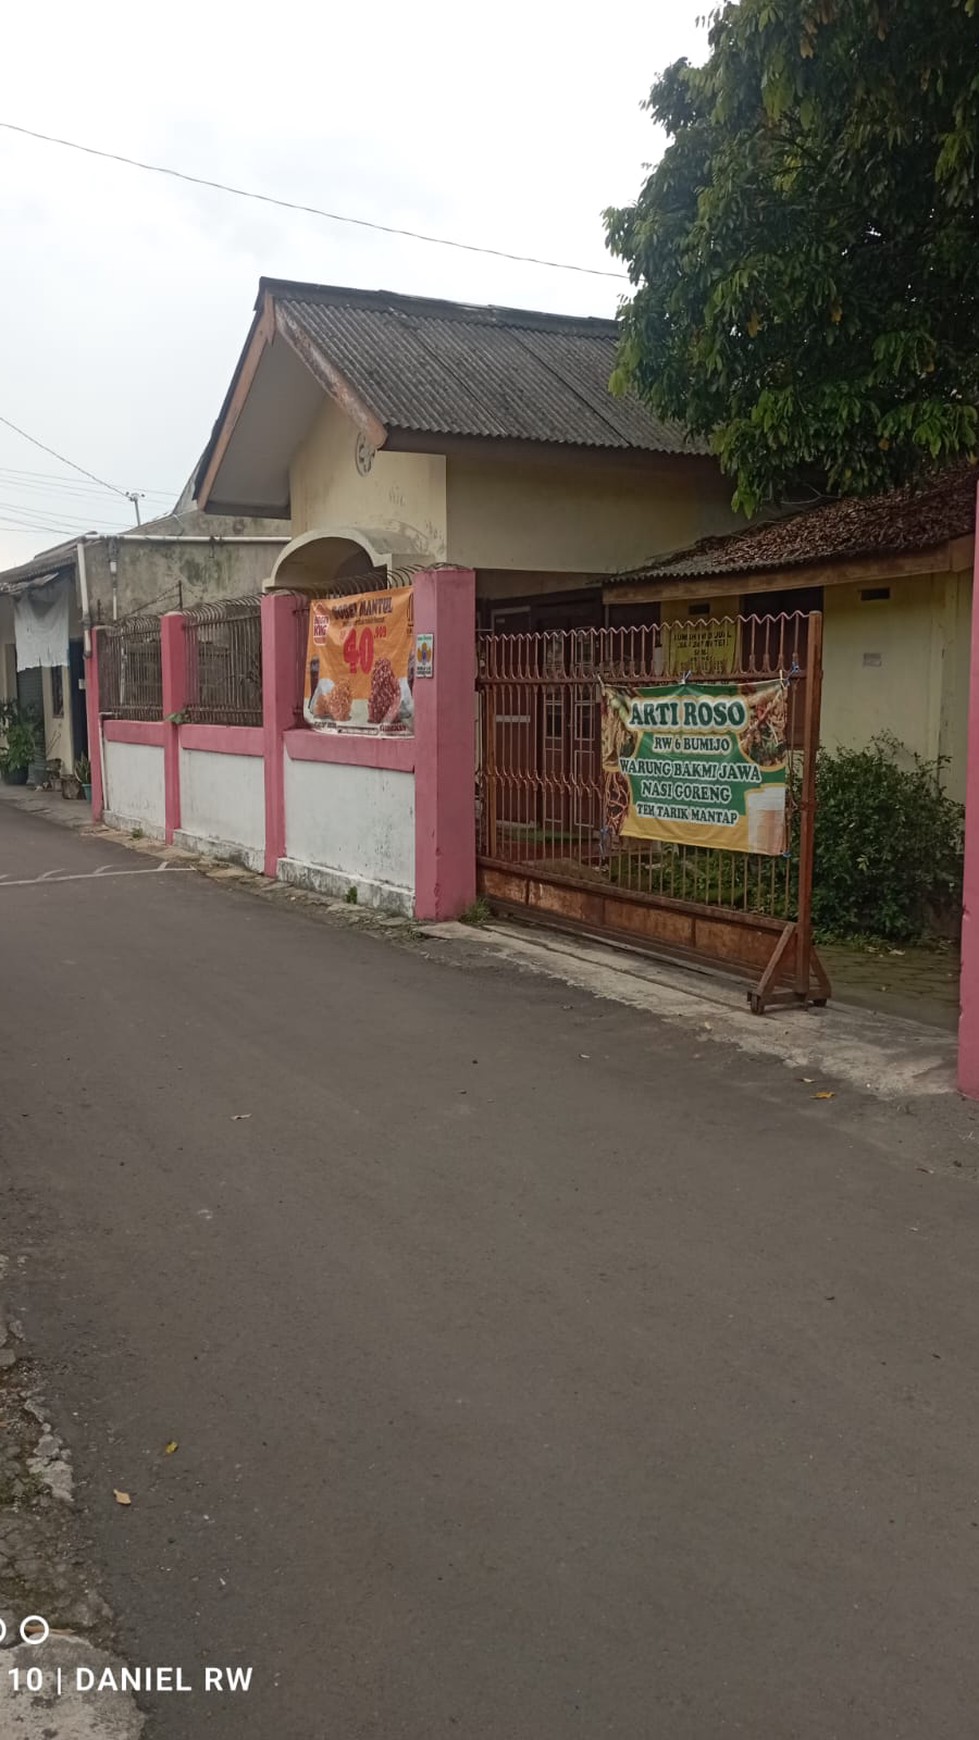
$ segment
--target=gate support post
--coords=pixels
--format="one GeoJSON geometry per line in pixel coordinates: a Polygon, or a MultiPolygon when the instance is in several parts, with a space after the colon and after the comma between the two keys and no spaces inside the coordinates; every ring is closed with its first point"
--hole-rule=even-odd
{"type": "Polygon", "coordinates": [[[804,695],[803,781],[800,800],[799,880],[796,931],[795,975],[794,986],[797,998],[805,1004],[809,999],[812,957],[812,907],[816,766],[819,735],[822,671],[822,614],[815,612],[810,615],[804,695]]]}
{"type": "Polygon", "coordinates": [[[267,592],[262,598],[261,610],[265,810],[265,844],[264,875],[276,879],[279,861],[286,853],[285,785],[283,733],[296,724],[300,679],[296,635],[296,596],[286,593],[267,592]]]}
{"type": "Polygon", "coordinates": [[[972,610],[970,679],[968,720],[965,820],[965,842],[960,983],[960,1016],[958,1038],[958,1087],[969,1098],[979,1099],[979,598],[974,587],[979,581],[979,542],[977,538],[976,563],[972,610]]]}
{"type": "Polygon", "coordinates": [[[164,614],[160,622],[162,695],[164,747],[165,838],[170,844],[181,825],[179,725],[173,721],[173,716],[182,713],[187,701],[185,635],[185,618],[180,611],[164,614]]]}
{"type": "Polygon", "coordinates": [[[92,792],[92,822],[101,822],[104,807],[103,752],[100,704],[98,654],[101,629],[96,627],[91,630],[90,650],[84,660],[85,690],[92,792]]]}
{"type": "Polygon", "coordinates": [[[415,716],[415,917],[427,920],[457,919],[475,899],[475,707],[476,703],[475,576],[471,569],[442,569],[419,572],[414,579],[414,631],[433,634],[434,657],[431,677],[416,676],[413,689],[415,716]]]}

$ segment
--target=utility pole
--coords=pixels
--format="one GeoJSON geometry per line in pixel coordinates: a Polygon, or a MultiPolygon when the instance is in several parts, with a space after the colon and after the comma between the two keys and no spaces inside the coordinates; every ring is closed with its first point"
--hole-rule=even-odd
{"type": "Polygon", "coordinates": [[[133,506],[135,514],[137,526],[141,526],[141,518],[139,506],[139,502],[142,498],[143,492],[132,491],[126,493],[127,497],[131,502],[133,506]]]}

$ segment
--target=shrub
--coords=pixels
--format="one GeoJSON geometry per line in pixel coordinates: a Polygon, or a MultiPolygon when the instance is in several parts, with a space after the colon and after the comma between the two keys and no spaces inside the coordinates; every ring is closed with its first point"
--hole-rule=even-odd
{"type": "Polygon", "coordinates": [[[814,927],[824,935],[843,938],[866,934],[892,941],[913,941],[929,930],[948,930],[956,924],[961,902],[963,833],[963,809],[941,789],[942,762],[926,763],[906,750],[897,740],[885,734],[863,749],[821,750],[818,758],[813,901],[814,927]]]}

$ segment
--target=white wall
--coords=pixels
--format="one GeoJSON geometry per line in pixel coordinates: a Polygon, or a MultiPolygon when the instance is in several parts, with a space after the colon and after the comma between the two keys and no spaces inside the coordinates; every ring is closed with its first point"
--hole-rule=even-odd
{"type": "Polygon", "coordinates": [[[140,825],[146,833],[163,835],[165,831],[164,754],[162,747],[111,741],[103,741],[104,807],[109,824],[140,825]]]}
{"type": "Polygon", "coordinates": [[[414,777],[411,773],[323,762],[295,761],[286,756],[284,773],[286,820],[286,858],[279,865],[283,879],[343,896],[353,886],[361,904],[412,914],[414,891],[414,777]]]}
{"type": "Polygon", "coordinates": [[[181,828],[175,842],[192,847],[210,849],[217,855],[234,856],[258,871],[264,866],[265,818],[264,762],[262,758],[180,748],[180,769],[181,828]]]}

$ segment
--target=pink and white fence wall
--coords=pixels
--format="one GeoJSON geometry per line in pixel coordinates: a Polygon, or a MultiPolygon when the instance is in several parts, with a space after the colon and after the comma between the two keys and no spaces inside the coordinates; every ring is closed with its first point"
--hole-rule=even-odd
{"type": "Polygon", "coordinates": [[[239,726],[179,723],[186,701],[185,617],[175,612],[161,623],[162,721],[102,717],[96,655],[88,661],[87,684],[94,818],[241,863],[290,883],[343,897],[355,888],[358,903],[429,920],[456,918],[475,896],[474,768],[475,764],[475,585],[472,571],[443,569],[415,576],[415,631],[434,636],[433,675],[415,680],[413,737],[316,732],[301,724],[300,663],[297,648],[297,598],[271,592],[261,601],[263,725],[239,726]]]}
{"type": "Polygon", "coordinates": [[[965,845],[961,955],[958,1081],[960,1091],[970,1098],[979,1099],[979,603],[979,522],[978,518],[971,627],[971,661],[965,813],[965,845]]]}

